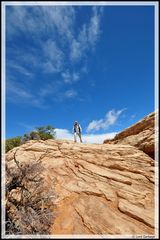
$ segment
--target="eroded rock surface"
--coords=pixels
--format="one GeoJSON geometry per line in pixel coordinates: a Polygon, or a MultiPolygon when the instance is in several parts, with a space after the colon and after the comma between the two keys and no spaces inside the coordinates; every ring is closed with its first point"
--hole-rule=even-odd
{"type": "Polygon", "coordinates": [[[33,162],[40,158],[44,167],[42,174],[45,181],[45,191],[54,186],[56,194],[56,217],[53,224],[50,229],[50,234],[129,234],[154,234],[154,161],[146,154],[134,147],[129,145],[119,144],[84,144],[61,140],[57,141],[53,140],[41,141],[32,141],[29,142],[8,152],[6,156],[8,168],[16,166],[13,157],[16,150],[16,160],[22,164],[26,162],[33,162]]]}
{"type": "Polygon", "coordinates": [[[154,158],[155,140],[155,113],[153,112],[135,124],[116,135],[113,140],[105,140],[104,143],[121,144],[129,144],[136,147],[141,150],[148,154],[150,157],[154,158]]]}

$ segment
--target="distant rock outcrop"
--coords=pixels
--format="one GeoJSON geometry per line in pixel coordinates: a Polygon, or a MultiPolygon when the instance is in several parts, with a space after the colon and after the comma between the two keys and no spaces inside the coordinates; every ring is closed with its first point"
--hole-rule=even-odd
{"type": "MultiPolygon", "coordinates": [[[[119,144],[87,144],[75,143],[71,141],[59,140],[52,140],[40,141],[31,140],[25,144],[13,149],[6,154],[6,159],[7,169],[18,169],[14,157],[16,154],[16,161],[21,165],[28,163],[35,163],[40,160],[42,165],[41,177],[44,179],[44,192],[49,192],[53,186],[56,198],[54,204],[56,205],[54,221],[49,230],[50,234],[104,234],[108,235],[119,234],[123,235],[134,234],[154,234],[154,221],[155,217],[154,204],[154,160],[147,155],[142,151],[131,145],[119,144]]],[[[18,219],[14,213],[14,209],[10,205],[10,210],[12,214],[13,220],[18,219]]],[[[153,118],[152,115],[148,118],[153,126],[153,118]]],[[[146,132],[151,130],[146,127],[146,132]]],[[[139,132],[135,130],[135,135],[139,132]]]]}
{"type": "Polygon", "coordinates": [[[155,121],[155,113],[153,112],[135,124],[116,135],[113,140],[105,140],[104,143],[121,144],[128,144],[136,147],[141,150],[147,154],[151,157],[154,158],[155,140],[155,125],[154,127],[155,121]]]}

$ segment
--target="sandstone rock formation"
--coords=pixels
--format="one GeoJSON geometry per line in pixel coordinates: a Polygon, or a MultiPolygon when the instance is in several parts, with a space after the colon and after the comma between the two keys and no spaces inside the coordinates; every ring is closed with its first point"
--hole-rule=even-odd
{"type": "Polygon", "coordinates": [[[155,129],[154,125],[155,121],[155,113],[153,112],[135,124],[116,135],[113,140],[105,140],[104,143],[121,144],[129,144],[136,147],[141,150],[148,154],[150,157],[154,158],[155,140],[155,129]]]}
{"type": "Polygon", "coordinates": [[[57,197],[55,201],[56,207],[56,216],[54,222],[50,228],[50,234],[100,234],[109,235],[118,234],[122,235],[135,234],[154,234],[154,179],[154,160],[142,151],[133,146],[121,144],[87,144],[75,143],[71,141],[59,140],[38,141],[32,140],[25,144],[13,149],[7,153],[6,160],[8,169],[17,168],[14,158],[14,154],[16,154],[16,158],[19,164],[34,162],[41,158],[41,162],[44,168],[41,175],[45,181],[45,187],[44,191],[49,191],[53,186],[57,197]]]}

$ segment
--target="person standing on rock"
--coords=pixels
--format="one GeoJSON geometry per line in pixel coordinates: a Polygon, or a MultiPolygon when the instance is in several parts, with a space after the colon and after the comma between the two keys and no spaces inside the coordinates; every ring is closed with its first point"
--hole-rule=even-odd
{"type": "Polygon", "coordinates": [[[82,129],[79,123],[77,122],[79,121],[75,121],[74,124],[73,128],[74,138],[74,142],[77,142],[77,135],[79,138],[81,143],[82,141],[81,135],[82,129]]]}

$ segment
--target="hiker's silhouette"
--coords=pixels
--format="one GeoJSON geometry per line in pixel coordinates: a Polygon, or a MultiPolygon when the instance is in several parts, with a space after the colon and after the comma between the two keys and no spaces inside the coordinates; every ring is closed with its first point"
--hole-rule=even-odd
{"type": "Polygon", "coordinates": [[[82,136],[81,138],[82,129],[79,123],[77,122],[79,121],[75,121],[73,127],[74,141],[75,142],[77,142],[77,135],[79,137],[80,141],[81,143],[82,141],[82,136]]]}

